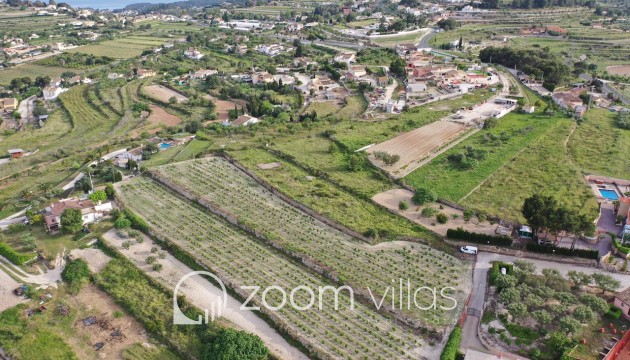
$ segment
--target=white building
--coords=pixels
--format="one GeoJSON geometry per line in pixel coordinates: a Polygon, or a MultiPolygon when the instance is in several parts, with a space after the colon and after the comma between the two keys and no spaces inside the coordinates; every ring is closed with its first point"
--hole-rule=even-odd
{"type": "Polygon", "coordinates": [[[204,54],[203,54],[196,49],[194,48],[188,48],[184,53],[184,55],[188,58],[196,60],[199,60],[204,57],[204,54]]]}
{"type": "Polygon", "coordinates": [[[51,100],[56,98],[63,92],[68,90],[57,86],[49,86],[43,89],[43,95],[45,100],[51,100]]]}

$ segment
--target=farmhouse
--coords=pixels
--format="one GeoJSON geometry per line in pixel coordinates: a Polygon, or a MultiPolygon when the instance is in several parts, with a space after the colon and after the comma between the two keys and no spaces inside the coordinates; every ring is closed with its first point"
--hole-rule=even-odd
{"type": "Polygon", "coordinates": [[[253,84],[259,84],[270,83],[274,82],[274,78],[270,73],[263,71],[261,72],[257,72],[253,74],[252,73],[251,79],[253,84]]]}
{"type": "Polygon", "coordinates": [[[156,76],[156,71],[154,70],[150,70],[139,68],[138,67],[136,74],[137,72],[137,77],[141,79],[143,78],[156,76]]]}
{"type": "Polygon", "coordinates": [[[345,63],[349,66],[354,63],[356,63],[356,56],[354,53],[350,52],[346,52],[339,54],[334,57],[334,61],[337,62],[345,63]]]}
{"type": "Polygon", "coordinates": [[[20,158],[24,156],[25,151],[21,149],[17,148],[19,149],[9,149],[8,152],[11,158],[15,159],[16,158],[20,158]]]}
{"type": "Polygon", "coordinates": [[[364,76],[367,75],[366,66],[364,65],[352,65],[351,67],[350,65],[348,72],[351,76],[355,78],[359,78],[364,76]]]}
{"type": "Polygon", "coordinates": [[[51,100],[56,98],[63,92],[68,90],[57,86],[49,86],[43,89],[43,96],[45,100],[51,100]]]}
{"type": "Polygon", "coordinates": [[[110,202],[96,204],[90,200],[82,200],[74,198],[75,199],[65,199],[53,204],[45,209],[44,219],[45,227],[48,232],[53,232],[58,231],[61,227],[61,216],[66,209],[77,209],[81,211],[83,222],[84,225],[98,221],[106,214],[112,210],[112,203],[110,202]]]}
{"type": "Polygon", "coordinates": [[[560,107],[566,109],[574,109],[579,106],[583,105],[583,101],[578,95],[586,90],[582,88],[576,88],[568,91],[562,92],[557,92],[552,94],[552,98],[555,103],[560,107]]]}
{"type": "Polygon", "coordinates": [[[199,60],[204,57],[204,54],[203,54],[196,49],[194,48],[188,48],[184,53],[185,56],[190,59],[199,60]]]}
{"type": "Polygon", "coordinates": [[[222,124],[225,126],[248,126],[260,122],[260,119],[257,118],[249,115],[241,115],[236,119],[230,122],[231,121],[226,121],[222,124]]]}
{"type": "Polygon", "coordinates": [[[271,57],[276,56],[280,54],[285,51],[285,47],[281,45],[277,44],[267,45],[263,44],[256,46],[256,51],[271,57]]]}
{"type": "Polygon", "coordinates": [[[118,73],[109,73],[107,77],[109,78],[107,79],[113,80],[117,79],[125,77],[123,76],[125,75],[118,73]]]}
{"type": "Polygon", "coordinates": [[[315,90],[316,91],[327,91],[331,90],[340,86],[340,85],[335,82],[326,76],[317,76],[312,80],[311,85],[311,89],[315,90]]]}
{"type": "Polygon", "coordinates": [[[218,71],[216,70],[207,69],[205,70],[198,70],[193,73],[190,74],[190,78],[195,79],[204,79],[209,76],[213,75],[218,74],[218,71]]]}
{"type": "Polygon", "coordinates": [[[396,47],[396,51],[398,55],[404,58],[408,55],[417,50],[417,48],[415,44],[409,43],[404,43],[402,44],[397,44],[396,47]]]}
{"type": "Polygon", "coordinates": [[[630,320],[630,287],[624,290],[615,294],[614,306],[622,310],[623,317],[630,320]]]}
{"type": "Polygon", "coordinates": [[[18,103],[16,99],[17,98],[0,98],[0,110],[4,111],[5,112],[11,112],[16,109],[18,103]]]}

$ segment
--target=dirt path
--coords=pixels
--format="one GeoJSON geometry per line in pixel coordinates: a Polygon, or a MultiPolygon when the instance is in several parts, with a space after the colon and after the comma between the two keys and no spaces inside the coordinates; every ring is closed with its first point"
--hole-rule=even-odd
{"type": "Polygon", "coordinates": [[[574,123],[568,135],[563,144],[565,153],[571,164],[575,166],[575,164],[573,160],[568,151],[568,141],[569,143],[571,137],[577,128],[577,123],[574,123]]]}
{"type": "MultiPolygon", "coordinates": [[[[151,265],[146,264],[146,258],[151,255],[156,256],[151,250],[155,245],[151,239],[143,235],[144,241],[140,243],[135,243],[126,251],[122,246],[122,242],[130,240],[120,238],[116,231],[112,230],[103,235],[103,239],[109,244],[117,249],[132,261],[137,267],[169,288],[174,288],[178,281],[185,275],[194,271],[168,253],[164,253],[166,258],[157,260],[164,268],[159,272],[154,271],[151,265]]],[[[228,295],[228,300],[222,317],[245,331],[258,335],[274,355],[281,359],[294,360],[308,360],[308,357],[286,341],[278,332],[253,312],[240,310],[241,302],[228,295]]],[[[192,304],[201,309],[211,309],[213,302],[209,299],[215,299],[221,295],[221,289],[204,278],[196,276],[189,278],[179,289],[192,304]]]]}

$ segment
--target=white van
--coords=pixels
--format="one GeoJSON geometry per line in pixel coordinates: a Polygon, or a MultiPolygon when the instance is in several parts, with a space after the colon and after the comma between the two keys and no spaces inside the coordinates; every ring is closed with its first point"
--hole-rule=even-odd
{"type": "Polygon", "coordinates": [[[460,248],[460,252],[473,255],[477,255],[478,251],[477,247],[471,246],[465,246],[460,248]]]}

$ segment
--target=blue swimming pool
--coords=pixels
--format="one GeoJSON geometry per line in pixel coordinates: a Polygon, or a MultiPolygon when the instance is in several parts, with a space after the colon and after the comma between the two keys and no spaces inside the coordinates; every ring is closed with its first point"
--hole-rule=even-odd
{"type": "Polygon", "coordinates": [[[167,143],[160,143],[159,147],[163,150],[167,149],[171,147],[171,144],[167,143]]]}
{"type": "Polygon", "coordinates": [[[605,198],[609,200],[617,200],[619,199],[619,195],[618,194],[615,190],[599,189],[600,194],[605,198]]]}

